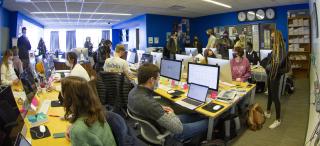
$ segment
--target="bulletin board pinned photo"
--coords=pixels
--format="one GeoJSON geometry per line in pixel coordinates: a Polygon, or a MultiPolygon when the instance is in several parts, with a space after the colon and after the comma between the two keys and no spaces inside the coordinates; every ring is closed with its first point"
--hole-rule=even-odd
{"type": "Polygon", "coordinates": [[[153,37],[148,37],[148,44],[153,44],[153,37]]]}

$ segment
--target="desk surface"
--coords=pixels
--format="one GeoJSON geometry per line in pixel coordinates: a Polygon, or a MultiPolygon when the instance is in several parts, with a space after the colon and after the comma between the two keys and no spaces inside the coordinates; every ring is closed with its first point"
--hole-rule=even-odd
{"type": "MultiPolygon", "coordinates": [[[[31,142],[32,146],[57,146],[72,145],[69,141],[64,138],[59,138],[57,139],[53,138],[53,134],[56,133],[60,133],[65,132],[70,123],[67,121],[60,120],[60,117],[54,117],[48,116],[48,122],[43,125],[47,126],[51,134],[51,136],[46,138],[34,140],[33,138],[31,142]]],[[[40,93],[38,94],[38,98],[40,101],[38,108],[42,107],[41,106],[42,101],[47,100],[45,99],[52,100],[58,100],[58,92],[56,91],[52,91],[50,92],[40,93]]],[[[62,116],[64,115],[64,111],[63,107],[49,107],[48,113],[46,114],[51,115],[55,115],[62,116]]],[[[25,125],[27,129],[27,131],[26,138],[31,139],[30,131],[30,127],[31,127],[27,118],[25,118],[25,125]]],[[[35,114],[35,112],[30,110],[26,116],[35,114]]],[[[16,90],[20,87],[14,87],[13,90],[16,90]]]]}
{"type": "MultiPolygon", "coordinates": [[[[224,108],[217,112],[213,113],[203,109],[204,108],[201,108],[210,103],[207,103],[195,109],[195,111],[206,116],[216,118],[227,110],[231,108],[237,101],[234,102],[230,104],[222,102],[216,100],[212,100],[211,102],[225,106],[224,107],[224,108]]],[[[181,100],[185,98],[187,98],[187,90],[184,90],[184,94],[179,98],[171,99],[172,95],[168,94],[165,90],[161,89],[158,88],[155,92],[165,98],[173,102],[176,102],[181,100]]],[[[228,86],[224,85],[219,85],[219,88],[222,90],[228,90],[234,88],[239,89],[247,91],[245,92],[247,93],[254,89],[256,85],[253,84],[251,87],[246,86],[249,84],[245,83],[241,83],[239,86],[233,87],[228,86]]],[[[160,80],[160,84],[164,84],[166,87],[168,84],[168,83],[162,79],[160,80]]],[[[237,84],[235,81],[233,84],[237,84]]],[[[243,96],[245,95],[241,95],[239,96],[243,96]]]]}

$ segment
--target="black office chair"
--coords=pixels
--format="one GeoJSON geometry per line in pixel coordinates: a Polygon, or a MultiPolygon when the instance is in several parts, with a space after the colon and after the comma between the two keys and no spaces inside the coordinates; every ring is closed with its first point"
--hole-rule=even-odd
{"type": "Polygon", "coordinates": [[[162,133],[153,125],[149,122],[141,118],[136,116],[129,111],[129,109],[127,109],[127,112],[129,116],[130,117],[138,122],[141,126],[140,130],[141,132],[142,137],[147,141],[153,144],[160,145],[164,146],[165,144],[166,137],[170,135],[171,133],[168,131],[166,131],[162,133]]]}

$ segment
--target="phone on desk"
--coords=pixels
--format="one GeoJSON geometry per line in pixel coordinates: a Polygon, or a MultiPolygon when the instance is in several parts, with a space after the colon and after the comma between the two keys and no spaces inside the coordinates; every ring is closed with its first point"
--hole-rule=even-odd
{"type": "Polygon", "coordinates": [[[54,133],[53,136],[55,138],[65,138],[65,133],[63,132],[61,133],[54,133]]]}

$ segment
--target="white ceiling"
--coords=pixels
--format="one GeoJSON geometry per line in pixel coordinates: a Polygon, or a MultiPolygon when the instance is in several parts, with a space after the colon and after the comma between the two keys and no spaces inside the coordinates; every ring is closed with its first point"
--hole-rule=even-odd
{"type": "Polygon", "coordinates": [[[189,17],[196,17],[219,13],[243,10],[256,8],[267,7],[291,4],[304,3],[308,2],[308,0],[215,0],[233,6],[229,9],[199,0],[4,0],[4,7],[13,11],[19,11],[33,18],[48,27],[57,27],[61,26],[78,27],[110,27],[110,26],[132,17],[147,13],[152,14],[156,14],[189,17]],[[40,11],[53,12],[91,12],[114,13],[126,13],[133,14],[130,16],[95,15],[79,14],[32,14],[29,12],[42,12],[40,11]],[[178,9],[170,8],[173,6],[182,6],[182,9],[178,9]]]}

